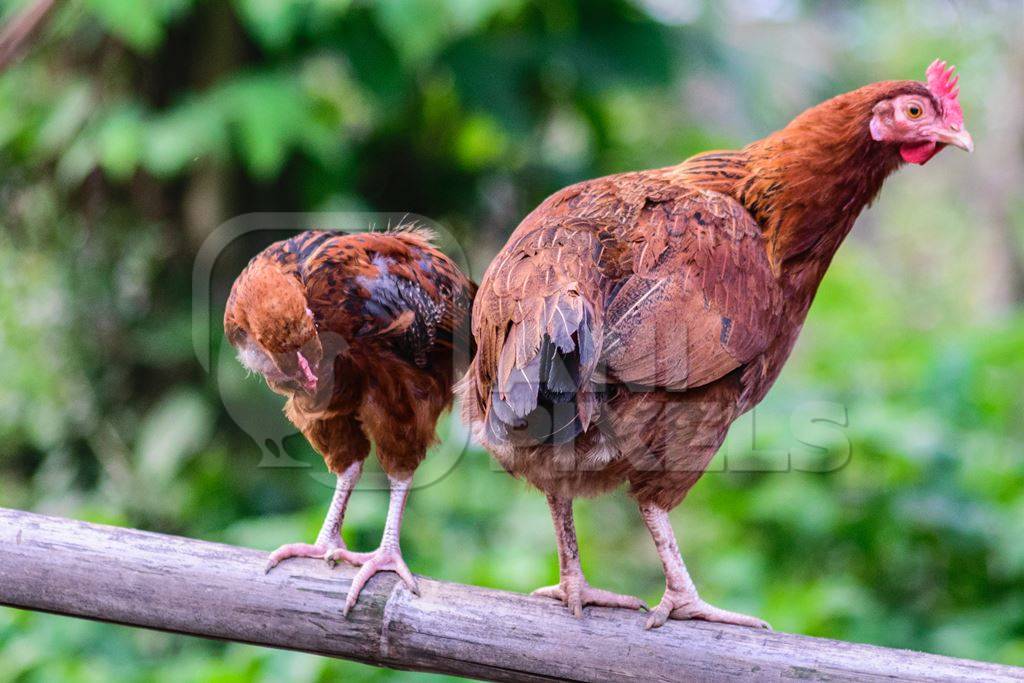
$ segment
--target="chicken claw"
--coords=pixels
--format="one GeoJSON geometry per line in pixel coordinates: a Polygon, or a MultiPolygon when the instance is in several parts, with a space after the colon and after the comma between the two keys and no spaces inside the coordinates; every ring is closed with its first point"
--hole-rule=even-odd
{"type": "Polygon", "coordinates": [[[697,619],[763,629],[771,629],[768,623],[758,618],[714,607],[701,599],[679,552],[678,545],[666,510],[655,504],[647,503],[640,505],[641,512],[663,564],[666,576],[666,591],[662,599],[651,613],[645,625],[645,630],[662,626],[669,618],[682,620],[697,619]]]}
{"type": "Polygon", "coordinates": [[[645,625],[645,629],[657,628],[663,625],[669,618],[681,620],[697,619],[712,622],[725,623],[754,628],[765,629],[771,629],[770,625],[765,621],[755,617],[719,608],[709,604],[697,596],[696,592],[667,590],[660,602],[651,613],[645,625]]]}
{"type": "Polygon", "coordinates": [[[631,609],[647,609],[647,605],[637,598],[590,587],[586,580],[581,567],[573,517],[572,499],[549,494],[547,498],[554,526],[559,555],[559,584],[535,590],[532,595],[561,600],[576,618],[582,617],[582,608],[587,605],[631,609]]]}
{"type": "Polygon", "coordinates": [[[587,605],[638,610],[648,610],[647,604],[633,596],[618,594],[605,590],[591,587],[582,576],[569,575],[563,578],[560,584],[537,589],[531,595],[550,598],[562,601],[576,618],[582,617],[582,608],[587,605]]]}
{"type": "Polygon", "coordinates": [[[372,576],[381,571],[392,571],[398,574],[410,591],[415,595],[419,596],[420,592],[416,581],[403,558],[400,549],[396,546],[382,546],[375,551],[368,553],[352,552],[342,548],[335,549],[324,557],[329,562],[337,562],[341,560],[361,567],[352,580],[343,613],[346,618],[357,601],[360,593],[367,582],[372,576]]]}
{"type": "Polygon", "coordinates": [[[361,568],[352,580],[343,613],[346,617],[355,604],[362,589],[370,578],[379,571],[395,571],[413,594],[419,596],[420,592],[417,583],[402,556],[399,540],[402,517],[412,478],[389,477],[390,489],[390,497],[388,513],[381,542],[377,550],[370,553],[351,552],[345,548],[338,548],[325,555],[328,562],[343,560],[361,568]]]}
{"type": "Polygon", "coordinates": [[[264,572],[268,573],[282,561],[288,559],[300,557],[326,559],[326,555],[333,550],[325,545],[300,543],[283,544],[269,555],[264,572]]]}
{"type": "Polygon", "coordinates": [[[349,497],[362,472],[362,461],[355,461],[346,468],[344,472],[337,476],[335,491],[327,514],[314,544],[294,543],[283,545],[269,555],[265,570],[266,574],[285,559],[300,557],[327,559],[328,554],[345,546],[340,536],[341,527],[349,497]]]}

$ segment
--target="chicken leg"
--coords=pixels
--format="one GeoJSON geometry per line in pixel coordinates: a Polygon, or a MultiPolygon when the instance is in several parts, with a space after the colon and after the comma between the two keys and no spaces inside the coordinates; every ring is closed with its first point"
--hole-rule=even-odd
{"type": "Polygon", "coordinates": [[[695,619],[734,624],[748,627],[770,629],[769,624],[758,618],[714,607],[701,599],[681,557],[667,511],[654,504],[640,504],[640,510],[654,541],[666,575],[666,591],[661,601],[652,611],[645,625],[646,629],[661,627],[669,618],[684,620],[695,619]]]}
{"type": "Polygon", "coordinates": [[[400,531],[403,513],[412,478],[401,479],[389,476],[390,490],[389,508],[381,543],[377,550],[367,553],[352,552],[343,547],[336,548],[327,555],[329,562],[342,560],[360,567],[351,584],[343,613],[346,617],[355,604],[362,589],[370,578],[379,571],[395,571],[413,594],[419,595],[418,585],[402,556],[400,546],[400,531]]]}
{"type": "Polygon", "coordinates": [[[572,614],[578,618],[582,616],[582,608],[587,605],[624,608],[629,609],[646,609],[646,603],[632,596],[622,595],[589,586],[582,572],[573,518],[572,499],[552,495],[548,495],[547,499],[551,512],[555,530],[559,556],[560,580],[559,584],[534,590],[533,595],[560,600],[567,606],[572,614]]]}
{"type": "Polygon", "coordinates": [[[268,572],[283,560],[296,557],[306,557],[328,559],[327,555],[337,549],[344,547],[340,532],[349,497],[360,477],[362,470],[362,461],[355,461],[337,478],[336,486],[328,512],[314,544],[294,543],[281,546],[269,556],[265,571],[268,572]]]}

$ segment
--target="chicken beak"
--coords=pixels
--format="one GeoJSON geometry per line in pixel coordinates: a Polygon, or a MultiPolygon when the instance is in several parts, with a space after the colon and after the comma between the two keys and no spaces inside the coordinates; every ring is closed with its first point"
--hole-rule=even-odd
{"type": "Polygon", "coordinates": [[[310,363],[301,352],[296,352],[298,365],[302,375],[301,383],[306,391],[310,393],[315,393],[318,385],[318,378],[312,369],[310,363]]]}
{"type": "Polygon", "coordinates": [[[939,131],[935,138],[939,142],[957,147],[966,151],[971,154],[974,149],[974,145],[972,137],[967,130],[958,126],[948,129],[939,131]]]}

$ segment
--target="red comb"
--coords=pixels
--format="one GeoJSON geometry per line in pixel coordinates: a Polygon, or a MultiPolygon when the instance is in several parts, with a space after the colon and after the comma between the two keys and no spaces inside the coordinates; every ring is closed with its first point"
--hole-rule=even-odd
{"type": "Polygon", "coordinates": [[[958,100],[959,90],[958,84],[959,76],[955,74],[955,66],[947,66],[946,62],[936,59],[926,70],[927,85],[932,94],[941,105],[943,122],[948,126],[960,126],[963,122],[963,115],[961,106],[958,100]]]}

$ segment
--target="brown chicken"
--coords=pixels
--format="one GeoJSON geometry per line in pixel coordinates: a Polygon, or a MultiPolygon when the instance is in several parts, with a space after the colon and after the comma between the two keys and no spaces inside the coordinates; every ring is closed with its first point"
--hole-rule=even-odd
{"type": "Polygon", "coordinates": [[[251,261],[235,281],[225,310],[225,332],[244,366],[263,375],[270,389],[287,397],[285,413],[325,460],[338,482],[327,516],[314,544],[287,544],[270,554],[267,571],[286,558],[311,557],[362,565],[346,598],[346,616],[367,580],[379,570],[396,571],[411,590],[418,594],[416,582],[402,557],[399,544],[401,520],[413,474],[435,438],[435,424],[440,414],[451,404],[453,375],[462,370],[469,355],[469,311],[476,286],[444,255],[434,247],[425,231],[400,230],[384,233],[350,234],[310,231],[268,247],[251,261]],[[339,534],[347,503],[373,441],[392,490],[381,546],[369,554],[347,550],[339,534]]]}
{"type": "Polygon", "coordinates": [[[647,621],[648,629],[668,620],[696,618],[766,628],[760,619],[720,609],[701,600],[681,558],[668,515],[696,482],[723,441],[730,424],[764,397],[788,358],[826,268],[862,209],[875,197],[887,176],[906,162],[923,164],[947,144],[971,151],[974,145],[963,124],[953,69],[938,61],[928,69],[927,82],[899,81],[876,83],[836,97],[802,113],[785,128],[738,151],[704,152],[674,167],[617,175],[583,182],[556,192],[524,219],[486,273],[474,305],[473,332],[479,351],[459,389],[466,419],[476,436],[507,470],[546,492],[555,526],[560,564],[560,584],[536,592],[563,601],[577,617],[587,604],[639,608],[640,600],[589,587],[582,573],[572,517],[572,498],[599,494],[626,482],[656,545],[666,576],[666,593],[647,621]]]}

